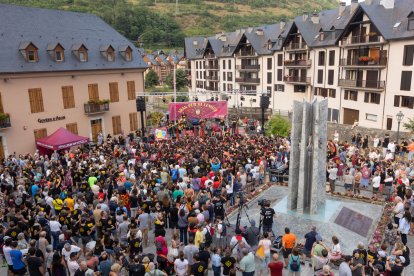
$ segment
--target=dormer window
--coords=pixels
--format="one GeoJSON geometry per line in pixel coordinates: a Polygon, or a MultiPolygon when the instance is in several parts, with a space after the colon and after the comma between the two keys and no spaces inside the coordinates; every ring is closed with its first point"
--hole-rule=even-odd
{"type": "Polygon", "coordinates": [[[408,16],[407,15],[408,20],[408,24],[407,26],[408,30],[414,30],[414,12],[412,12],[414,11],[410,12],[408,16]]]}
{"type": "Polygon", "coordinates": [[[19,50],[20,52],[27,62],[33,63],[38,62],[38,48],[31,42],[24,42],[19,46],[19,50]]]}
{"type": "Polygon", "coordinates": [[[61,44],[59,43],[55,44],[49,44],[47,48],[47,50],[52,59],[56,61],[56,62],[60,62],[64,61],[64,50],[65,50],[61,44]]]}
{"type": "Polygon", "coordinates": [[[84,44],[75,44],[74,46],[73,44],[72,50],[74,54],[78,59],[81,62],[87,62],[88,60],[88,50],[85,46],[84,44]]]}
{"type": "Polygon", "coordinates": [[[320,32],[319,36],[319,40],[322,41],[324,40],[324,34],[325,36],[324,32],[320,32]]]}
{"type": "Polygon", "coordinates": [[[115,59],[115,52],[114,48],[110,45],[105,45],[100,48],[101,54],[108,60],[106,61],[113,62],[115,59]]]}
{"type": "Polygon", "coordinates": [[[132,61],[132,48],[129,46],[122,46],[120,47],[119,48],[119,52],[120,54],[125,60],[129,62],[132,61]]]}

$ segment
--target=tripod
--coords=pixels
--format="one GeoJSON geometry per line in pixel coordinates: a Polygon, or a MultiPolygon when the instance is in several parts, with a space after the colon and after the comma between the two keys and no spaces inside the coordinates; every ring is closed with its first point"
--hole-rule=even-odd
{"type": "Polygon", "coordinates": [[[244,211],[246,216],[250,224],[250,218],[247,212],[248,207],[245,203],[241,202],[238,207],[238,211],[236,223],[235,229],[239,229],[240,225],[240,222],[243,209],[244,211]]]}

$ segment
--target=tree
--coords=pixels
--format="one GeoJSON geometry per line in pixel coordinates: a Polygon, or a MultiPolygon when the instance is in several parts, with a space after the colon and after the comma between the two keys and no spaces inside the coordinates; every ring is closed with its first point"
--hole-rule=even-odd
{"type": "Polygon", "coordinates": [[[414,118],[408,118],[408,122],[403,124],[403,127],[410,131],[410,132],[414,132],[414,118]]]}
{"type": "Polygon", "coordinates": [[[145,78],[145,87],[147,88],[152,87],[158,84],[159,82],[159,78],[155,71],[152,69],[150,69],[147,74],[145,78]]]}
{"type": "MultiPolygon", "coordinates": [[[[176,89],[178,90],[181,88],[186,86],[187,84],[187,78],[186,73],[185,71],[181,69],[177,69],[176,72],[176,89]]],[[[166,82],[169,87],[173,88],[173,72],[166,77],[166,82]]]]}
{"type": "Polygon", "coordinates": [[[147,125],[150,126],[159,126],[161,120],[164,116],[164,114],[160,112],[152,112],[148,114],[147,119],[147,125]]]}
{"type": "Polygon", "coordinates": [[[275,115],[265,124],[266,133],[269,135],[273,134],[274,135],[278,135],[284,137],[288,136],[290,131],[291,125],[290,121],[286,118],[281,116],[282,115],[275,115]]]}

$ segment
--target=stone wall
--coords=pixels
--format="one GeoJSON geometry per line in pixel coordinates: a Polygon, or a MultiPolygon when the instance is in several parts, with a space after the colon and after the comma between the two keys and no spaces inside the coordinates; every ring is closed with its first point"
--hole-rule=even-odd
{"type": "MultiPolygon", "coordinates": [[[[351,125],[347,125],[332,123],[328,123],[328,139],[333,139],[335,130],[339,132],[339,141],[346,141],[350,142],[352,134],[356,134],[359,133],[363,136],[367,135],[370,137],[375,137],[377,134],[380,139],[386,135],[384,134],[390,134],[390,140],[396,140],[397,132],[395,131],[391,131],[379,129],[367,128],[358,126],[353,129],[351,125]]],[[[400,136],[400,142],[402,138],[409,139],[414,138],[414,134],[409,132],[404,132],[400,131],[399,138],[400,136]]],[[[370,144],[372,144],[370,138],[370,144]]]]}

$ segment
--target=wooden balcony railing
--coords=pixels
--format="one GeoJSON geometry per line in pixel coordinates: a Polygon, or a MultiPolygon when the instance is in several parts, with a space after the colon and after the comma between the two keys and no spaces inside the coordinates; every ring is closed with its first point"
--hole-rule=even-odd
{"type": "Polygon", "coordinates": [[[288,44],[285,48],[285,50],[305,50],[307,46],[308,45],[304,42],[299,42],[301,43],[292,43],[288,44]]]}
{"type": "Polygon", "coordinates": [[[311,83],[311,79],[310,77],[302,76],[285,76],[284,79],[285,82],[298,83],[310,84],[311,83]]]}
{"type": "Polygon", "coordinates": [[[243,64],[241,65],[237,65],[236,68],[237,70],[252,71],[259,71],[260,69],[260,65],[258,64],[243,64]]]}
{"type": "Polygon", "coordinates": [[[235,78],[235,81],[239,83],[245,83],[260,84],[260,78],[252,78],[242,77],[238,77],[240,78],[235,78]]]}
{"type": "Polygon", "coordinates": [[[290,65],[290,67],[295,66],[299,66],[310,67],[312,63],[312,61],[310,60],[285,60],[284,63],[284,65],[289,67],[290,65]]]}
{"type": "Polygon", "coordinates": [[[101,113],[109,111],[109,103],[85,103],[84,106],[84,110],[85,114],[90,114],[101,113]]]}
{"type": "Polygon", "coordinates": [[[205,67],[205,69],[210,70],[219,70],[219,68],[218,64],[206,64],[205,67]]]}
{"type": "Polygon", "coordinates": [[[378,35],[373,35],[365,34],[367,35],[352,36],[343,38],[341,41],[341,45],[344,46],[351,46],[357,44],[374,44],[385,43],[385,42],[382,36],[378,35]]]}
{"type": "Polygon", "coordinates": [[[340,66],[368,66],[366,67],[373,66],[381,66],[385,67],[387,64],[387,58],[385,57],[381,57],[381,58],[377,60],[367,57],[368,58],[362,57],[358,57],[360,58],[346,59],[348,58],[342,59],[340,61],[340,66]]]}
{"type": "Polygon", "coordinates": [[[369,80],[357,80],[343,79],[339,79],[338,85],[340,86],[347,87],[357,88],[372,89],[383,90],[385,87],[385,81],[369,80]]]}

